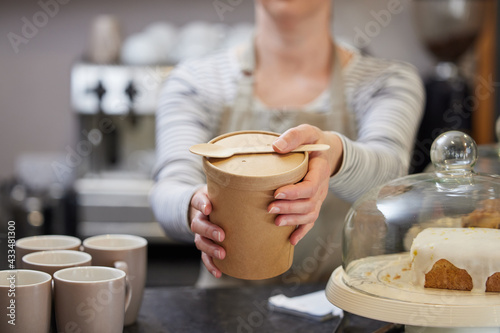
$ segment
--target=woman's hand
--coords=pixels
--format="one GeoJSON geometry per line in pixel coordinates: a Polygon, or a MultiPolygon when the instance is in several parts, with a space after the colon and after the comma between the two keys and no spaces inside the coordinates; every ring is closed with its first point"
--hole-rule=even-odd
{"type": "Polygon", "coordinates": [[[309,166],[308,171],[302,181],[296,184],[284,186],[276,190],[274,194],[275,200],[268,207],[269,213],[279,214],[274,222],[279,226],[292,225],[298,225],[298,228],[290,235],[290,241],[294,246],[302,239],[313,226],[319,214],[321,206],[328,192],[329,180],[340,168],[343,156],[342,142],[338,136],[331,132],[325,132],[314,126],[308,125],[301,125],[288,130],[279,137],[273,144],[275,151],[282,153],[286,153],[303,144],[321,143],[330,145],[330,149],[326,151],[309,152],[309,166]]]}
{"type": "Polygon", "coordinates": [[[218,226],[210,222],[208,217],[212,210],[212,206],[207,194],[207,187],[205,186],[193,194],[191,201],[191,205],[189,213],[189,220],[191,224],[191,229],[195,235],[195,245],[202,253],[202,260],[207,269],[217,278],[221,277],[222,273],[213,263],[213,258],[224,259],[226,255],[224,248],[216,244],[215,241],[220,242],[224,240],[225,234],[223,230],[218,226]]]}
{"type": "MultiPolygon", "coordinates": [[[[268,207],[268,211],[273,214],[279,214],[274,222],[279,226],[290,225],[296,225],[300,226],[290,235],[290,242],[295,246],[313,226],[318,216],[322,204],[327,195],[330,176],[336,173],[340,167],[342,159],[342,143],[338,136],[330,132],[323,132],[319,128],[309,125],[300,125],[289,130],[282,134],[273,144],[275,151],[282,153],[287,153],[302,144],[321,143],[330,145],[330,150],[309,153],[309,165],[308,172],[300,183],[284,186],[276,190],[274,194],[276,199],[268,207]]],[[[217,278],[222,275],[221,271],[213,264],[213,258],[224,259],[226,255],[224,248],[214,242],[223,242],[225,235],[224,230],[209,221],[209,215],[212,211],[212,206],[207,194],[207,187],[205,185],[192,196],[189,218],[191,229],[195,235],[195,245],[202,253],[202,260],[207,269],[217,278]]]]}

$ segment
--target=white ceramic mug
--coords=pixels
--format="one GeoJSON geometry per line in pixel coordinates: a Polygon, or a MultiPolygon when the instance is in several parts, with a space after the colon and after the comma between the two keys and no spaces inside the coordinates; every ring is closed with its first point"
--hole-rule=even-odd
{"type": "Polygon", "coordinates": [[[43,251],[35,252],[25,255],[22,259],[23,267],[27,269],[43,271],[53,276],[53,274],[57,271],[65,268],[81,266],[90,266],[91,264],[92,258],[90,254],[84,252],[72,250],[54,250],[52,251],[43,251]]]}
{"type": "Polygon", "coordinates": [[[39,251],[60,250],[79,250],[81,245],[81,240],[76,237],[64,235],[44,235],[40,236],[34,236],[22,238],[16,241],[16,266],[22,268],[22,259],[25,255],[30,253],[39,251]]]}
{"type": "Polygon", "coordinates": [[[0,272],[0,332],[4,333],[17,332],[32,332],[49,333],[50,329],[51,319],[52,283],[52,279],[50,275],[44,272],[28,270],[5,270],[0,272]]]}
{"type": "Polygon", "coordinates": [[[63,269],[54,273],[54,296],[55,314],[57,326],[57,332],[61,333],[78,332],[95,332],[118,333],[123,332],[124,318],[125,312],[129,305],[133,292],[126,278],[125,272],[115,268],[95,266],[75,267],[63,269]]]}
{"type": "Polygon", "coordinates": [[[133,235],[114,234],[89,237],[83,241],[84,251],[92,255],[92,265],[114,267],[119,268],[125,271],[132,287],[133,291],[131,303],[125,315],[125,325],[133,324],[136,320],[141,306],[143,293],[146,281],[147,259],[147,240],[141,237],[133,235]]]}

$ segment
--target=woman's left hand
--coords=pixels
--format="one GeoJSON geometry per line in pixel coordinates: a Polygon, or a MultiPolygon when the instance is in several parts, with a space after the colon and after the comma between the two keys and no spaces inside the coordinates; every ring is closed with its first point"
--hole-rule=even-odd
{"type": "Polygon", "coordinates": [[[295,225],[299,227],[290,235],[290,241],[294,246],[302,239],[313,226],[319,214],[321,206],[327,195],[329,186],[329,180],[340,168],[343,156],[343,147],[340,138],[332,132],[322,131],[317,127],[305,124],[290,129],[281,135],[273,144],[274,150],[279,153],[287,153],[303,144],[313,144],[318,143],[330,145],[330,149],[325,151],[309,152],[309,164],[308,171],[302,181],[296,184],[287,185],[277,189],[274,194],[275,200],[268,207],[268,213],[279,214],[274,222],[279,226],[295,225]]]}

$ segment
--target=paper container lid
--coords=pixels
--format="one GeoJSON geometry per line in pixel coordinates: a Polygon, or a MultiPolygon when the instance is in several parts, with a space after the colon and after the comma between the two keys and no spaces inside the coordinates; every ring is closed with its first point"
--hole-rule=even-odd
{"type": "MultiPolygon", "coordinates": [[[[270,153],[248,154],[234,155],[228,158],[203,158],[203,165],[206,176],[212,180],[225,187],[244,190],[273,190],[285,184],[295,183],[302,179],[308,167],[308,152],[286,154],[270,153]]],[[[213,139],[208,143],[216,143],[228,147],[247,147],[267,145],[271,145],[280,134],[262,131],[240,131],[222,135],[213,139]]]]}

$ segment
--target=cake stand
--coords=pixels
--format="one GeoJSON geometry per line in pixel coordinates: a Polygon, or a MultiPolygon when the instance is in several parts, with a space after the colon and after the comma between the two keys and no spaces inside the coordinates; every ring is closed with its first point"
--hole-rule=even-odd
{"type": "Polygon", "coordinates": [[[500,293],[486,293],[433,289],[414,286],[411,281],[410,258],[410,253],[400,253],[363,258],[353,262],[347,267],[348,275],[341,266],[333,272],[326,288],[326,296],[332,304],[348,312],[368,318],[405,325],[405,333],[431,333],[435,332],[458,333],[500,333],[500,293]]]}

